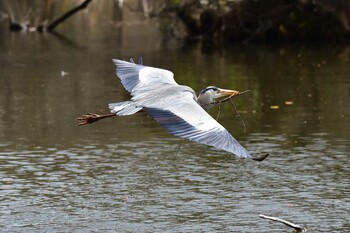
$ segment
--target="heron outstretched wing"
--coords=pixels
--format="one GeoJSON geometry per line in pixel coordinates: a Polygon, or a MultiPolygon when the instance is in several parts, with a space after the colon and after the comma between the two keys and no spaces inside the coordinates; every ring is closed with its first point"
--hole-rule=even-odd
{"type": "Polygon", "coordinates": [[[173,77],[174,76],[172,72],[167,70],[151,67],[145,66],[124,61],[115,59],[112,60],[116,66],[116,74],[120,79],[124,87],[128,92],[132,93],[136,86],[147,85],[153,83],[158,85],[165,84],[172,84],[177,85],[173,77]]]}
{"type": "Polygon", "coordinates": [[[165,104],[161,102],[154,102],[151,104],[145,104],[148,106],[144,106],[144,110],[156,120],[169,132],[174,135],[179,137],[184,138],[203,144],[215,147],[237,155],[239,157],[249,158],[250,156],[249,152],[222,126],[205,111],[193,98],[192,92],[179,92],[170,94],[167,101],[171,101],[171,97],[174,104],[165,104]]]}

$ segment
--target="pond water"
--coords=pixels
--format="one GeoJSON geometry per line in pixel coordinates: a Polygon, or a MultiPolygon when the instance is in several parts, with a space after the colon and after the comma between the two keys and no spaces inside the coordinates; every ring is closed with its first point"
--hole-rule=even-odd
{"type": "MultiPolygon", "coordinates": [[[[259,214],[279,217],[308,227],[311,232],[350,232],[350,113],[350,47],[342,45],[322,46],[271,46],[237,45],[223,49],[200,43],[184,44],[162,40],[153,20],[117,23],[113,13],[103,14],[111,6],[97,2],[92,4],[90,10],[61,26],[58,34],[8,33],[6,22],[1,21],[0,34],[0,172],[0,231],[7,232],[293,232],[284,225],[259,218],[259,214]],[[228,103],[222,106],[219,122],[252,153],[269,152],[271,157],[261,163],[237,158],[223,151],[183,140],[178,154],[179,139],[170,135],[144,113],[102,121],[88,126],[76,127],[75,117],[88,112],[108,113],[107,103],[127,100],[129,96],[115,76],[111,58],[127,59],[143,57],[145,64],[172,70],[178,83],[190,86],[197,91],[210,85],[239,90],[251,89],[250,93],[233,100],[246,126],[245,132],[241,119],[234,117],[233,107],[228,103]]],[[[210,113],[215,117],[217,113],[215,109],[210,113]]]]}

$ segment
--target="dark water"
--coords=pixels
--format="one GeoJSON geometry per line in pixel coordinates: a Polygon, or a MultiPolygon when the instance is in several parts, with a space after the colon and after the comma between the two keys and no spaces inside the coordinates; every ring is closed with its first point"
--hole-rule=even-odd
{"type": "MultiPolygon", "coordinates": [[[[0,231],[7,232],[293,232],[289,227],[259,218],[259,213],[283,218],[310,228],[312,232],[350,232],[350,167],[349,163],[350,141],[350,46],[234,46],[226,49],[214,48],[201,44],[186,45],[161,40],[153,21],[133,21],[127,24],[117,24],[111,10],[106,14],[101,13],[111,6],[94,2],[89,11],[62,26],[59,31],[61,35],[29,33],[8,33],[5,22],[1,22],[0,71],[0,231]],[[172,70],[178,83],[189,85],[198,91],[210,85],[240,90],[251,89],[251,94],[236,98],[235,103],[246,125],[246,133],[239,118],[233,117],[233,107],[228,103],[222,107],[220,121],[251,153],[268,152],[272,155],[262,163],[237,159],[231,155],[202,145],[183,141],[177,155],[179,140],[168,134],[144,113],[129,117],[110,119],[85,127],[76,127],[75,117],[88,112],[107,113],[107,103],[122,101],[129,98],[114,74],[113,58],[126,59],[142,55],[146,64],[172,70]]],[[[216,109],[211,112],[216,117],[216,109]]]]}

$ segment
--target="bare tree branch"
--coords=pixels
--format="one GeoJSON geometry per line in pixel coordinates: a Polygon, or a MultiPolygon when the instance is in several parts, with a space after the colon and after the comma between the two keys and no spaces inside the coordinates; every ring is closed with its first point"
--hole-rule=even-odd
{"type": "Polygon", "coordinates": [[[85,8],[90,4],[92,0],[85,0],[83,3],[67,12],[57,19],[50,23],[49,24],[46,28],[47,31],[52,31],[60,24],[77,12],[85,8]]]}

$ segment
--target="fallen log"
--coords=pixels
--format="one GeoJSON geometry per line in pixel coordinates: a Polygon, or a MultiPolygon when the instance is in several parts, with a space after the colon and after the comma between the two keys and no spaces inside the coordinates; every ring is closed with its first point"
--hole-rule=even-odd
{"type": "Polygon", "coordinates": [[[73,15],[77,12],[83,9],[85,9],[92,0],[85,0],[83,3],[67,12],[60,17],[53,21],[54,22],[49,23],[47,27],[46,28],[47,31],[51,31],[60,24],[73,15]]]}
{"type": "Polygon", "coordinates": [[[85,0],[84,2],[68,11],[61,16],[49,23],[45,22],[42,25],[36,26],[29,25],[29,23],[15,23],[13,17],[9,17],[10,24],[8,28],[12,31],[19,31],[23,30],[32,31],[44,32],[45,31],[52,32],[58,25],[62,23],[76,13],[81,10],[85,9],[92,1],[93,0],[85,0]]]}

